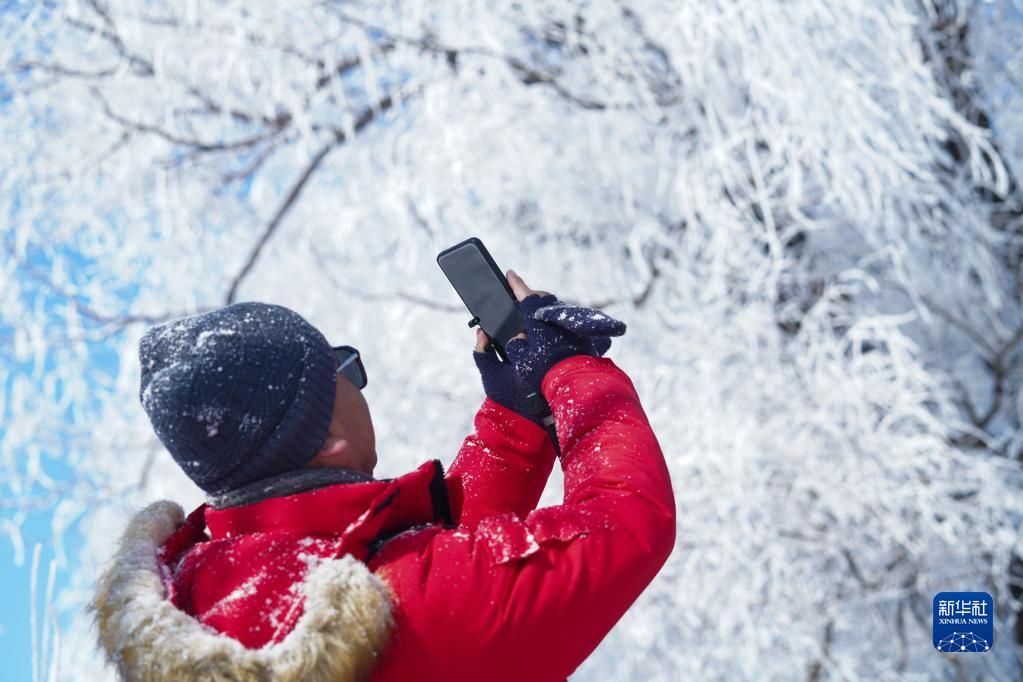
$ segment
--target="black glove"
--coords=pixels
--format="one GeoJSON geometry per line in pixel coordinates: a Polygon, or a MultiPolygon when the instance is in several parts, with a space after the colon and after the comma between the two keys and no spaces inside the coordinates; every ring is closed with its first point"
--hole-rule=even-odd
{"type": "Polygon", "coordinates": [[[479,370],[486,395],[492,400],[540,425],[550,410],[540,397],[540,385],[545,374],[557,362],[573,355],[603,356],[611,346],[611,336],[620,336],[626,332],[626,324],[599,311],[558,301],[554,295],[534,295],[526,298],[518,304],[525,319],[528,339],[513,339],[506,347],[510,363],[501,361],[491,346],[484,352],[474,351],[474,360],[479,370]]]}
{"type": "Polygon", "coordinates": [[[539,394],[543,378],[552,367],[563,359],[577,355],[602,356],[611,346],[611,336],[622,336],[626,330],[626,324],[599,311],[558,301],[556,296],[533,294],[518,303],[526,324],[526,339],[512,339],[506,346],[506,352],[525,386],[539,394]]]}
{"type": "Polygon", "coordinates": [[[522,382],[512,363],[501,361],[491,345],[485,352],[474,351],[473,356],[480,373],[485,392],[490,399],[540,425],[547,413],[547,409],[543,402],[528,398],[533,392],[522,382]]]}

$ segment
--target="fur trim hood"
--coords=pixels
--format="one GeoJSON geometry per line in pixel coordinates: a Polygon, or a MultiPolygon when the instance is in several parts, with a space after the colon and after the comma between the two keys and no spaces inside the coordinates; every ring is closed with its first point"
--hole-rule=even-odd
{"type": "Polygon", "coordinates": [[[185,519],[181,508],[172,502],[160,501],[139,512],[127,526],[114,557],[101,576],[91,607],[98,627],[100,646],[124,680],[149,682],[203,679],[218,682],[253,680],[283,682],[353,682],[367,679],[387,641],[393,621],[391,592],[363,563],[350,556],[322,561],[307,573],[301,587],[305,598],[304,611],[293,630],[280,643],[250,650],[234,639],[215,632],[176,607],[166,596],[165,584],[170,570],[160,560],[160,548],[185,519]]]}

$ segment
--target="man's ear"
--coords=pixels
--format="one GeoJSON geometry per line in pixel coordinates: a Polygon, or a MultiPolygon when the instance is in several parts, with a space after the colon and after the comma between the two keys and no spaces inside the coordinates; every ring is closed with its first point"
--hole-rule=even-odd
{"type": "Polygon", "coordinates": [[[341,467],[346,466],[347,452],[349,446],[349,442],[342,438],[328,436],[322,447],[313,458],[306,466],[310,468],[319,467],[341,467]]]}

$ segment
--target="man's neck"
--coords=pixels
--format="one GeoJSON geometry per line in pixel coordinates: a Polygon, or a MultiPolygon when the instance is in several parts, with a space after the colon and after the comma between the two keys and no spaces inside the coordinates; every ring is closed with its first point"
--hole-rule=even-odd
{"type": "Polygon", "coordinates": [[[256,503],[270,498],[287,496],[341,483],[359,483],[376,480],[371,476],[353,469],[320,467],[301,469],[260,480],[239,488],[208,498],[207,503],[216,510],[256,503]]]}

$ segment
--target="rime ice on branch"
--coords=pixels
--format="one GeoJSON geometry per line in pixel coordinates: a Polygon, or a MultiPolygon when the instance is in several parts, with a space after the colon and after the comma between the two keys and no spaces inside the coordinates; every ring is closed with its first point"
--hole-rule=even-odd
{"type": "MultiPolygon", "coordinates": [[[[1019,55],[991,52],[979,2],[818,3],[518,2],[379,3],[151,2],[89,0],[66,5],[28,4],[0,14],[0,212],[5,218],[0,333],[8,353],[0,396],[0,472],[4,529],[17,529],[21,509],[57,507],[61,520],[78,519],[87,541],[75,579],[89,581],[123,512],[159,496],[198,496],[161,451],[138,406],[137,341],[146,325],[237,300],[262,299],[295,307],[338,340],[359,346],[376,377],[370,388],[385,475],[455,450],[479,398],[462,311],[432,262],[437,250],[478,233],[501,261],[570,299],[603,308],[630,324],[630,335],[612,353],[634,378],[670,461],[680,505],[677,551],[662,575],[580,673],[579,679],[734,678],[879,678],[894,671],[949,676],[951,663],[931,652],[926,608],[935,591],[969,585],[1007,595],[1010,565],[1020,557],[1021,341],[1021,166],[1002,163],[1003,132],[1018,141],[1018,116],[997,117],[1020,104],[982,90],[1004,64],[1019,74],[1019,55]]],[[[63,648],[65,670],[100,680],[80,621],[63,648]]],[[[1018,677],[1017,652],[1006,635],[984,659],[995,676],[1018,677]]],[[[1017,607],[1005,600],[996,610],[1007,633],[1017,607]]]]}

